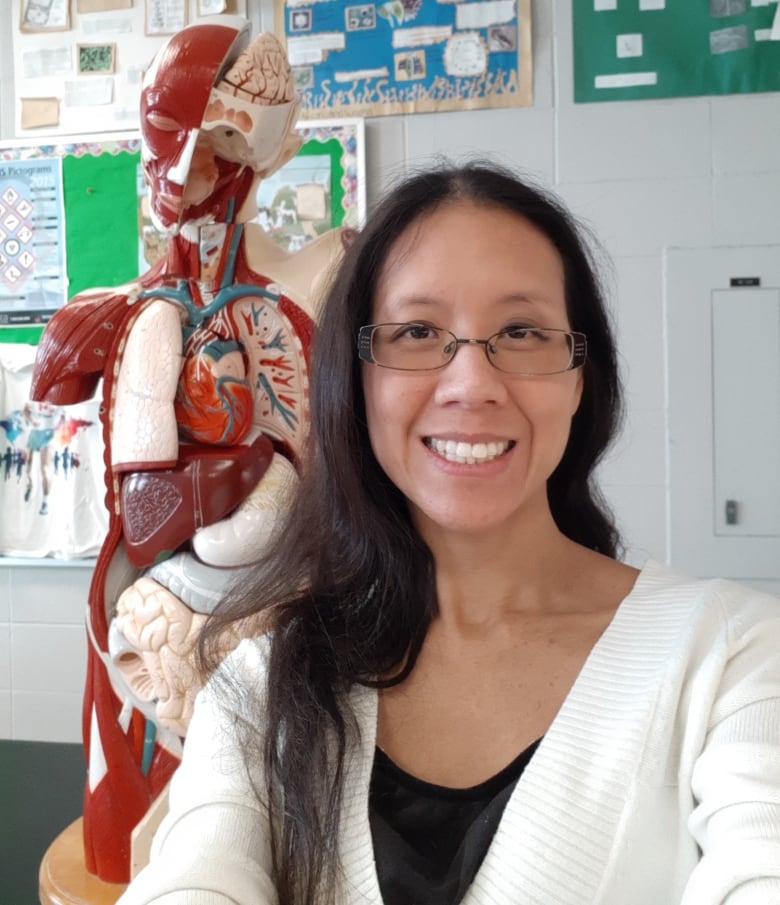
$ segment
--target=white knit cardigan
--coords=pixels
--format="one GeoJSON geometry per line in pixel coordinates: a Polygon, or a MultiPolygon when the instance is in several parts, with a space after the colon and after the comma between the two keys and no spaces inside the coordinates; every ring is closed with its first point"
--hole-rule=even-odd
{"type": "MultiPolygon", "coordinates": [[[[650,561],[593,650],[559,712],[514,790],[490,847],[462,905],[780,905],[780,600],[729,582],[690,580],[650,561]]],[[[225,713],[211,686],[201,693],[186,741],[184,758],[172,785],[170,811],[156,835],[151,862],[122,896],[119,905],[263,905],[275,902],[265,819],[231,745],[231,715],[225,713]]],[[[349,758],[339,846],[344,871],[338,905],[381,905],[368,816],[368,794],[375,744],[377,700],[376,692],[359,687],[351,694],[362,737],[349,758]]],[[[262,690],[267,650],[265,642],[244,641],[225,664],[243,682],[262,690]]]]}

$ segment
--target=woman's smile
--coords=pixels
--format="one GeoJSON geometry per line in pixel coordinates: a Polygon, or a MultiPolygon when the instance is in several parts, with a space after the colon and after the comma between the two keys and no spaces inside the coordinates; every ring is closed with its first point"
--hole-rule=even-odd
{"type": "Polygon", "coordinates": [[[424,441],[425,445],[447,461],[462,464],[479,464],[489,462],[501,456],[515,445],[515,441],[509,440],[471,442],[467,441],[434,437],[425,437],[424,441]]]}

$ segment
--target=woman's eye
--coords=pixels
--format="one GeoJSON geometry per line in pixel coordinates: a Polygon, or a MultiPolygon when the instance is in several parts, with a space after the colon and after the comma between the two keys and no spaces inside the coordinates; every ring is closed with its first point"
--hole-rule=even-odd
{"type": "Polygon", "coordinates": [[[400,329],[397,334],[397,338],[403,339],[420,340],[429,339],[436,335],[436,329],[429,326],[421,324],[409,324],[400,329]]]}
{"type": "Polygon", "coordinates": [[[526,325],[511,325],[500,332],[504,335],[512,339],[525,339],[533,333],[533,328],[526,325]]]}

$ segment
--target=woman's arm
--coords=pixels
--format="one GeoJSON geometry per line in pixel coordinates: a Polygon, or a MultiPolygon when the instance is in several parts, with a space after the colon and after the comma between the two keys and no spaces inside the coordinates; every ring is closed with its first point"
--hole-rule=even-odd
{"type": "Polygon", "coordinates": [[[237,710],[224,704],[229,695],[221,680],[225,678],[252,694],[263,688],[265,675],[264,643],[244,640],[222,666],[220,681],[211,680],[198,697],[185,742],[183,760],[171,783],[169,810],[154,838],[149,865],[142,870],[119,901],[119,905],[275,905],[277,900],[271,873],[268,821],[264,804],[258,800],[252,784],[263,790],[261,770],[254,770],[250,781],[238,743],[237,710]]]}
{"type": "Polygon", "coordinates": [[[712,707],[705,747],[693,771],[692,784],[697,804],[688,824],[703,854],[687,886],[682,905],[713,903],[720,905],[780,905],[780,601],[757,594],[739,601],[739,596],[751,593],[729,585],[723,602],[732,612],[728,621],[732,627],[728,661],[724,666],[722,680],[712,707]]]}

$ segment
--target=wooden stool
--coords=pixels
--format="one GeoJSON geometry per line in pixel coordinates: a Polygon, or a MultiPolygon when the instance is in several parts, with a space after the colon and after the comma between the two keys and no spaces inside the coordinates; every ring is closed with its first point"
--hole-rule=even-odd
{"type": "Polygon", "coordinates": [[[41,905],[114,905],[125,889],[126,885],[105,882],[86,870],[84,860],[82,826],[81,817],[67,827],[50,845],[42,860],[39,873],[39,893],[41,905]]]}

